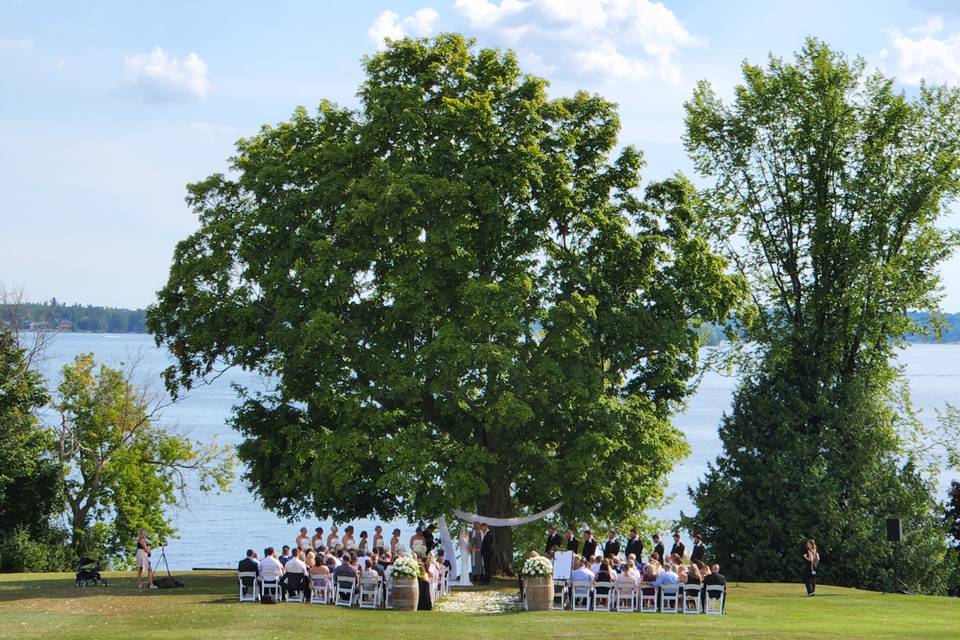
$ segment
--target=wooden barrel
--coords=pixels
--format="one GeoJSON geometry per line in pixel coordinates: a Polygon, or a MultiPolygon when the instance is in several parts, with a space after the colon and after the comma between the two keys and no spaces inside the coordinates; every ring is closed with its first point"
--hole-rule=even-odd
{"type": "Polygon", "coordinates": [[[400,611],[413,611],[417,610],[419,594],[419,590],[418,583],[416,578],[405,578],[395,577],[392,581],[392,591],[391,600],[393,609],[400,611]]]}
{"type": "Polygon", "coordinates": [[[554,585],[552,577],[530,577],[526,579],[525,590],[525,594],[527,605],[527,609],[531,611],[546,611],[550,610],[553,602],[554,594],[554,585]]]}

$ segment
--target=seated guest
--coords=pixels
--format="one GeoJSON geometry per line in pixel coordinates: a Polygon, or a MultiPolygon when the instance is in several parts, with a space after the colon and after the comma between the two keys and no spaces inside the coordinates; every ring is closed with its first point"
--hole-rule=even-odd
{"type": "Polygon", "coordinates": [[[284,568],[284,576],[283,580],[286,587],[287,594],[292,596],[303,592],[308,571],[305,561],[305,555],[302,550],[296,552],[286,564],[284,568]]]}
{"type": "Polygon", "coordinates": [[[371,562],[371,569],[377,573],[381,581],[385,578],[384,572],[385,566],[382,562],[378,551],[374,550],[369,557],[371,562]]]}
{"type": "Polygon", "coordinates": [[[632,586],[637,584],[637,580],[634,575],[630,573],[629,566],[625,564],[624,570],[617,576],[616,580],[618,585],[625,586],[632,588],[632,586]]]}
{"type": "Polygon", "coordinates": [[[686,584],[688,575],[687,569],[685,565],[681,564],[677,566],[676,571],[681,584],[686,584]]]}
{"type": "Polygon", "coordinates": [[[264,551],[264,558],[260,560],[259,567],[259,574],[261,582],[268,582],[279,581],[283,574],[284,568],[276,557],[274,547],[267,547],[264,551]]]}
{"type": "Polygon", "coordinates": [[[287,562],[291,557],[291,553],[290,546],[283,544],[281,553],[278,559],[281,564],[285,566],[287,562]]]}
{"type": "Polygon", "coordinates": [[[303,559],[305,563],[308,568],[314,566],[317,555],[315,551],[311,548],[305,555],[303,559]]]}
{"type": "MultiPolygon", "coordinates": [[[[252,549],[248,549],[244,558],[239,561],[238,566],[238,573],[254,573],[255,576],[259,574],[259,563],[256,558],[256,554],[252,549]]],[[[247,588],[252,588],[257,577],[252,578],[243,578],[242,581],[245,593],[247,588]]]]}
{"type": "Polygon", "coordinates": [[[326,558],[318,554],[314,558],[314,562],[312,566],[309,566],[309,571],[311,576],[329,576],[331,572],[330,569],[326,563],[326,558]]]}
{"type": "Polygon", "coordinates": [[[371,559],[367,557],[363,557],[363,569],[360,575],[361,578],[375,578],[378,582],[380,579],[380,575],[377,571],[373,569],[373,563],[371,559]]]}
{"type": "Polygon", "coordinates": [[[571,577],[573,581],[594,581],[595,574],[591,569],[588,563],[584,558],[577,556],[575,563],[576,569],[572,572],[571,577]]]}
{"type": "MultiPolygon", "coordinates": [[[[601,583],[603,582],[612,583],[616,582],[616,574],[612,571],[609,560],[606,559],[601,561],[599,570],[596,575],[595,583],[601,583]]],[[[606,595],[609,590],[607,587],[596,587],[595,592],[601,595],[606,595]]]]}
{"type": "Polygon", "coordinates": [[[658,562],[655,560],[651,560],[647,565],[643,573],[641,580],[641,582],[648,583],[652,583],[656,580],[658,573],[658,562]]]}
{"type": "Polygon", "coordinates": [[[640,580],[641,576],[641,572],[638,568],[636,562],[633,558],[627,559],[625,573],[631,577],[635,582],[640,580]]]}
{"type": "Polygon", "coordinates": [[[660,588],[660,587],[665,586],[680,585],[679,575],[672,569],[674,568],[668,566],[663,572],[659,574],[653,582],[652,586],[660,588]]]}
{"type": "Polygon", "coordinates": [[[702,584],[702,576],[699,568],[697,564],[691,564],[687,570],[686,575],[685,584],[696,585],[702,584]]]}
{"type": "Polygon", "coordinates": [[[355,558],[351,560],[349,556],[345,556],[342,563],[337,567],[334,570],[331,575],[335,581],[342,577],[348,577],[353,578],[355,582],[359,574],[356,567],[356,560],[355,558]]]}
{"type": "MultiPolygon", "coordinates": [[[[710,574],[703,576],[703,584],[705,588],[709,586],[718,585],[725,586],[726,584],[725,576],[720,573],[720,568],[718,564],[713,564],[710,568],[710,574]]],[[[724,596],[723,609],[725,609],[726,599],[724,596]]],[[[711,595],[712,598],[716,599],[720,596],[715,595],[711,595]]]]}

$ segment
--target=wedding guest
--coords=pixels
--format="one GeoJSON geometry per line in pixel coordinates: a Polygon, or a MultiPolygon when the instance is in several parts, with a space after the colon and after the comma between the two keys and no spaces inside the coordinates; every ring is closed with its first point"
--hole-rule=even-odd
{"type": "Polygon", "coordinates": [[[289,597],[303,592],[308,571],[305,561],[305,553],[301,550],[294,553],[284,567],[283,581],[286,587],[286,591],[289,597]]]}
{"type": "Polygon", "coordinates": [[[326,563],[329,558],[325,558],[319,555],[315,555],[313,565],[309,565],[310,576],[329,576],[331,572],[329,567],[326,563]]]}
{"type": "Polygon", "coordinates": [[[349,577],[356,580],[358,576],[358,572],[356,566],[356,559],[352,560],[345,558],[343,562],[332,572],[332,576],[335,581],[341,577],[349,577]]]}
{"type": "Polygon", "coordinates": [[[364,559],[363,557],[364,567],[361,573],[361,578],[375,578],[379,581],[381,575],[373,568],[374,564],[371,559],[365,557],[364,559]]]}
{"type": "Polygon", "coordinates": [[[423,533],[425,550],[427,554],[431,553],[436,548],[437,544],[434,533],[436,529],[435,525],[432,524],[427,527],[423,533]]]}
{"type": "Polygon", "coordinates": [[[585,539],[583,545],[582,555],[587,559],[591,560],[595,557],[598,545],[598,543],[589,529],[584,531],[585,539]]]}
{"type": "Polygon", "coordinates": [[[151,562],[151,551],[146,529],[141,527],[136,543],[136,549],[135,558],[137,573],[137,589],[142,588],[142,575],[144,571],[147,573],[148,588],[156,588],[153,582],[154,576],[154,571],[151,562]]]}
{"type": "Polygon", "coordinates": [[[628,574],[636,582],[641,579],[642,575],[636,563],[635,559],[629,558],[626,563],[626,568],[624,573],[628,574]]]}
{"type": "Polygon", "coordinates": [[[699,533],[695,533],[693,537],[693,542],[694,542],[691,554],[691,562],[701,561],[702,563],[705,553],[705,546],[702,542],[701,536],[699,533]]]}
{"type": "Polygon", "coordinates": [[[264,558],[260,560],[259,575],[262,582],[279,581],[284,572],[284,567],[277,558],[273,547],[267,547],[264,551],[264,558]]]}
{"type": "MultiPolygon", "coordinates": [[[[717,564],[713,564],[710,568],[710,574],[703,576],[703,584],[705,588],[709,586],[719,585],[725,587],[726,583],[725,576],[720,573],[720,566],[717,564]]],[[[723,614],[728,594],[725,594],[723,601],[723,607],[721,611],[723,614]]],[[[719,598],[718,594],[709,596],[715,599],[719,598]]]]}
{"type": "Polygon", "coordinates": [[[652,586],[659,588],[665,585],[669,586],[674,585],[680,585],[679,575],[672,569],[674,568],[667,566],[663,572],[659,573],[654,581],[653,580],[652,586]]]}
{"type": "Polygon", "coordinates": [[[644,545],[643,541],[639,538],[637,530],[634,528],[630,528],[630,536],[626,544],[625,553],[627,557],[634,555],[635,559],[640,559],[642,556],[644,545]]]}
{"type": "Polygon", "coordinates": [[[547,532],[547,536],[544,553],[549,554],[553,550],[561,548],[562,539],[557,529],[556,525],[551,524],[548,528],[547,532]]]}
{"type": "Polygon", "coordinates": [[[278,560],[284,567],[291,557],[291,550],[289,545],[283,545],[282,548],[281,553],[278,560]]]}
{"type": "Polygon", "coordinates": [[[420,561],[420,574],[418,578],[419,597],[417,610],[432,610],[432,591],[431,584],[429,580],[427,561],[425,559],[420,561]]]}
{"type": "Polygon", "coordinates": [[[679,531],[678,531],[673,534],[674,543],[672,547],[670,552],[671,556],[676,555],[682,560],[684,556],[685,551],[685,547],[681,541],[681,537],[679,531]]]}
{"type": "Polygon", "coordinates": [[[418,554],[425,554],[425,550],[426,546],[422,528],[418,526],[415,531],[415,533],[410,539],[410,548],[412,553],[418,554]]]}
{"type": "Polygon", "coordinates": [[[248,549],[244,558],[239,561],[238,566],[238,573],[253,573],[256,575],[252,578],[242,578],[241,580],[245,594],[247,589],[252,588],[259,572],[259,563],[256,558],[256,554],[253,549],[248,549]]]}
{"type": "Polygon", "coordinates": [[[702,575],[699,566],[696,564],[691,564],[687,570],[686,575],[685,584],[694,585],[698,585],[702,584],[702,575]]]}
{"type": "Polygon", "coordinates": [[[294,548],[306,551],[311,546],[310,539],[308,534],[308,530],[306,527],[302,527],[295,541],[294,548]]]}
{"type": "Polygon", "coordinates": [[[372,546],[373,550],[382,553],[385,549],[383,531],[382,526],[376,525],[374,530],[374,534],[372,540],[372,546]]]}
{"type": "Polygon", "coordinates": [[[806,550],[804,554],[805,568],[805,582],[808,596],[815,596],[816,570],[820,559],[815,542],[812,538],[806,541],[806,550]]]}
{"type": "Polygon", "coordinates": [[[595,573],[591,569],[588,562],[582,556],[576,556],[575,563],[576,569],[572,572],[571,577],[573,581],[593,581],[595,577],[595,573]]]}
{"type": "Polygon", "coordinates": [[[311,547],[315,550],[322,546],[324,542],[323,535],[323,527],[316,527],[314,535],[311,538],[311,547]]]}
{"type": "MultiPolygon", "coordinates": [[[[608,559],[603,559],[600,564],[599,570],[596,575],[595,583],[615,583],[617,579],[616,573],[612,571],[610,563],[608,559]]],[[[609,591],[609,587],[595,587],[595,593],[602,595],[606,595],[609,591]]]]}
{"type": "Polygon", "coordinates": [[[665,549],[659,534],[655,533],[652,537],[653,542],[654,546],[654,553],[658,561],[662,563],[666,561],[665,553],[665,549]]]}

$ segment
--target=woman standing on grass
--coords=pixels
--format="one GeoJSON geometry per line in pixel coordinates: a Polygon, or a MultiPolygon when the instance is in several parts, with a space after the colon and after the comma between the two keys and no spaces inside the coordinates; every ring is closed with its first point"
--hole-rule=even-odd
{"type": "Polygon", "coordinates": [[[148,588],[154,588],[153,579],[154,575],[150,560],[151,551],[147,537],[147,532],[145,528],[141,528],[139,534],[136,545],[136,553],[135,557],[137,572],[137,589],[143,588],[142,579],[142,575],[145,569],[148,579],[148,588]]]}
{"type": "Polygon", "coordinates": [[[815,595],[816,570],[820,559],[816,546],[815,540],[809,539],[806,543],[806,550],[804,556],[806,566],[805,575],[805,582],[807,591],[807,595],[811,597],[815,595]]]}

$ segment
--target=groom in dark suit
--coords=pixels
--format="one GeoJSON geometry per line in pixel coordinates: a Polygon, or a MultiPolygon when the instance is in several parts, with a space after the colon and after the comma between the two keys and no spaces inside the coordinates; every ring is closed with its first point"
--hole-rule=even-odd
{"type": "Polygon", "coordinates": [[[483,568],[481,579],[481,584],[489,585],[491,580],[493,551],[493,534],[488,525],[482,523],[483,537],[480,546],[480,551],[482,560],[483,568]]]}

